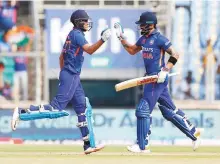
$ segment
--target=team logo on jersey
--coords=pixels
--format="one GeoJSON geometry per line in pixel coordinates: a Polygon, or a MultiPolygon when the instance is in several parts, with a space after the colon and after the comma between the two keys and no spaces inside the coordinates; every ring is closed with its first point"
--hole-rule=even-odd
{"type": "Polygon", "coordinates": [[[149,44],[152,45],[154,44],[154,40],[150,40],[149,44]]]}
{"type": "Polygon", "coordinates": [[[143,39],[141,43],[144,44],[146,43],[146,39],[143,39]]]}

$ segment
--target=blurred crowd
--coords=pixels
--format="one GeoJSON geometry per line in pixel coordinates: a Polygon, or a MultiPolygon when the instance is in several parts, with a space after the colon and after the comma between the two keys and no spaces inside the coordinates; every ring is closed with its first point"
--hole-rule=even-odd
{"type": "Polygon", "coordinates": [[[14,0],[12,1],[0,1],[0,99],[13,100],[19,97],[19,100],[28,100],[28,73],[27,66],[28,60],[26,56],[20,55],[18,56],[12,55],[17,52],[23,53],[31,51],[33,36],[35,31],[26,24],[19,25],[17,21],[19,6],[19,2],[14,0]]]}
{"type": "MultiPolygon", "coordinates": [[[[200,33],[200,41],[201,59],[200,57],[201,68],[197,68],[196,73],[197,71],[199,75],[199,71],[201,70],[201,76],[199,84],[197,84],[195,78],[195,73],[193,76],[193,70],[188,70],[184,79],[179,81],[178,83],[178,87],[174,94],[175,99],[184,100],[190,99],[193,100],[204,100],[206,96],[206,87],[210,87],[207,81],[209,81],[206,79],[211,77],[205,77],[207,76],[207,72],[208,61],[214,71],[214,85],[215,91],[214,99],[216,100],[220,100],[220,34],[216,34],[218,39],[214,40],[213,40],[209,37],[206,38],[202,36],[206,35],[204,33],[200,33]],[[199,94],[198,92],[199,89],[199,94]]],[[[208,73],[208,74],[212,74],[209,68],[208,73]]]]}

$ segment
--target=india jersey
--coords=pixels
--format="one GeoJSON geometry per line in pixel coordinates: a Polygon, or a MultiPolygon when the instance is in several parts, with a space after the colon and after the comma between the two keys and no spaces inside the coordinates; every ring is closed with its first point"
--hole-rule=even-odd
{"type": "Polygon", "coordinates": [[[84,33],[79,29],[74,29],[76,28],[72,29],[68,35],[63,47],[62,53],[64,58],[64,65],[63,69],[65,69],[73,73],[79,74],[81,71],[82,65],[84,60],[83,53],[83,46],[88,43],[85,38],[84,33]]]}
{"type": "Polygon", "coordinates": [[[148,36],[144,36],[140,37],[136,44],[137,46],[141,46],[142,48],[142,56],[143,58],[146,71],[146,74],[150,75],[157,74],[161,69],[161,68],[165,66],[165,60],[164,62],[165,55],[165,51],[171,46],[171,42],[164,36],[160,34],[160,32],[156,29],[148,36]]]}

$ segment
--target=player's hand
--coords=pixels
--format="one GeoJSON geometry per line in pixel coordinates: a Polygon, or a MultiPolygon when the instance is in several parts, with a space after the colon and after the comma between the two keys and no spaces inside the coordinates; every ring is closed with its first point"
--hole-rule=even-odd
{"type": "Polygon", "coordinates": [[[166,68],[162,68],[160,72],[158,74],[158,78],[157,83],[164,83],[164,82],[168,77],[169,70],[166,68]]]}
{"type": "Polygon", "coordinates": [[[121,40],[127,39],[125,37],[123,28],[119,22],[116,22],[114,25],[115,31],[116,31],[116,35],[120,41],[121,40]]]}
{"type": "Polygon", "coordinates": [[[108,28],[104,29],[101,33],[101,38],[103,42],[107,41],[109,39],[111,35],[111,30],[108,28]]]}

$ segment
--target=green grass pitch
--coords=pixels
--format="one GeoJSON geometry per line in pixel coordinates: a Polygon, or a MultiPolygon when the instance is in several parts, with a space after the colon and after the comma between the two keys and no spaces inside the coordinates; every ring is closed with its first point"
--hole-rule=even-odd
{"type": "Polygon", "coordinates": [[[0,164],[64,164],[143,164],[150,164],[148,163],[157,164],[216,164],[220,164],[220,147],[200,147],[196,152],[192,151],[192,147],[164,146],[157,146],[151,147],[152,153],[148,154],[136,154],[128,152],[127,151],[125,146],[106,146],[104,150],[88,155],[83,154],[81,146],[69,145],[68,146],[62,145],[0,145],[0,164]]]}

